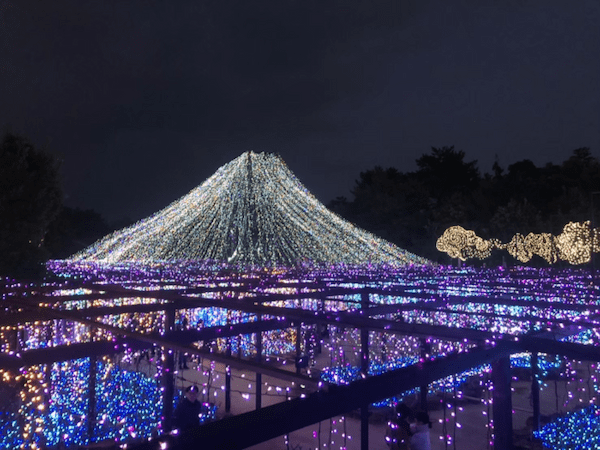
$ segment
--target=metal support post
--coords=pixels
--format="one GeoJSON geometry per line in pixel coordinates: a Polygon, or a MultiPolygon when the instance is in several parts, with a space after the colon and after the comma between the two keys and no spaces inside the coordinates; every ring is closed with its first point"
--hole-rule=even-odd
{"type": "MultiPolygon", "coordinates": [[[[262,406],[262,374],[258,372],[256,374],[256,409],[260,409],[262,406]]],[[[262,332],[256,332],[256,361],[260,364],[262,361],[262,332]]],[[[258,321],[262,321],[262,317],[260,314],[258,317],[258,321]]]]}
{"type": "MultiPolygon", "coordinates": [[[[225,411],[226,413],[230,412],[231,406],[231,366],[226,365],[225,370],[225,411]]],[[[229,358],[231,355],[231,338],[228,338],[227,343],[227,348],[226,353],[229,358]]]]}
{"type": "MultiPolygon", "coordinates": [[[[163,360],[163,372],[162,376],[163,398],[163,430],[170,433],[172,426],[174,387],[175,358],[173,351],[164,347],[162,348],[163,360]]],[[[173,330],[175,321],[175,311],[172,307],[165,310],[165,322],[164,327],[166,332],[173,330]]]]}
{"type": "Polygon", "coordinates": [[[506,356],[492,362],[493,401],[494,442],[494,450],[512,450],[512,395],[511,388],[510,357],[506,356]]]}
{"type": "Polygon", "coordinates": [[[299,374],[301,373],[301,367],[300,363],[301,353],[301,326],[297,326],[296,329],[295,352],[296,350],[296,373],[299,374]]]}
{"type": "MultiPolygon", "coordinates": [[[[368,329],[362,328],[360,330],[361,344],[361,371],[364,377],[368,376],[369,366],[369,334],[368,329]]],[[[361,415],[361,450],[368,450],[369,422],[368,424],[369,413],[368,409],[370,404],[366,403],[361,406],[360,417],[361,415]]],[[[368,317],[366,311],[369,307],[369,296],[368,292],[361,292],[361,306],[364,314],[368,317]]]]}
{"type": "MultiPolygon", "coordinates": [[[[427,361],[431,354],[431,345],[426,338],[421,338],[420,342],[421,346],[420,345],[421,355],[420,353],[421,361],[423,362],[427,361]]],[[[423,383],[420,387],[420,406],[423,411],[427,411],[428,409],[427,399],[428,391],[428,385],[423,383]]]]}
{"type": "Polygon", "coordinates": [[[90,356],[90,374],[88,388],[88,393],[89,399],[88,404],[87,419],[87,423],[88,437],[91,443],[94,435],[94,432],[96,420],[96,390],[97,368],[97,356],[90,356]]]}
{"type": "Polygon", "coordinates": [[[538,430],[540,426],[540,398],[539,377],[538,352],[531,352],[531,370],[532,382],[531,393],[533,408],[533,429],[538,430]]]}

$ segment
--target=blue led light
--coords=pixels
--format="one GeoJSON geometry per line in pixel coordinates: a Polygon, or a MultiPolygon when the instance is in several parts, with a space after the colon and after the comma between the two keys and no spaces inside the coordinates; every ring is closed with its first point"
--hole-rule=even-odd
{"type": "Polygon", "coordinates": [[[116,365],[97,362],[96,390],[96,422],[90,437],[88,430],[87,419],[89,400],[90,360],[86,358],[65,363],[56,363],[52,365],[50,376],[50,389],[47,397],[48,413],[44,415],[38,411],[35,403],[30,403],[22,410],[22,414],[34,417],[42,428],[41,433],[30,433],[28,442],[24,441],[15,414],[8,414],[0,423],[0,448],[16,448],[34,442],[38,445],[54,446],[59,444],[80,446],[109,439],[119,441],[132,438],[149,437],[159,432],[162,403],[159,387],[154,379],[149,378],[140,373],[122,370],[116,365]]]}
{"type": "Polygon", "coordinates": [[[596,404],[567,414],[546,425],[540,430],[534,432],[535,437],[541,440],[545,448],[553,450],[587,450],[600,448],[600,409],[596,404]]]}

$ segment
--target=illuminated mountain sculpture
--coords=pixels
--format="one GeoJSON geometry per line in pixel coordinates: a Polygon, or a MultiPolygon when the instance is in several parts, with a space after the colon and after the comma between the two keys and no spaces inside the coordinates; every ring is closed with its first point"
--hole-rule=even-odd
{"type": "Polygon", "coordinates": [[[129,261],[170,261],[213,260],[257,266],[296,265],[300,263],[363,264],[369,263],[399,266],[414,264],[420,265],[431,264],[428,260],[412,254],[349,223],[327,209],[299,182],[279,156],[262,153],[247,152],[220,168],[201,185],[157,213],[131,226],[108,235],[86,249],[72,256],[70,260],[97,260],[113,263],[129,261]]]}

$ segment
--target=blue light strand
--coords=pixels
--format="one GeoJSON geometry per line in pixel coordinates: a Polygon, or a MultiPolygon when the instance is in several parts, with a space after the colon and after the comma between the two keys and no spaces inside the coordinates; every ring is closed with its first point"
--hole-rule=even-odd
{"type": "Polygon", "coordinates": [[[591,405],[587,407],[567,414],[544,426],[538,431],[534,431],[534,436],[542,441],[544,447],[553,450],[587,450],[600,448],[600,408],[596,405],[591,405]]]}
{"type": "MultiPolygon", "coordinates": [[[[121,370],[118,366],[97,361],[96,400],[96,422],[92,437],[88,436],[87,419],[90,366],[89,357],[65,363],[53,363],[50,375],[50,386],[47,399],[49,407],[47,413],[42,413],[38,409],[39,402],[31,402],[24,405],[21,414],[32,416],[40,429],[39,433],[31,433],[24,439],[16,414],[7,413],[0,425],[0,448],[18,448],[28,444],[52,446],[63,444],[68,447],[86,445],[107,440],[122,441],[134,438],[146,438],[159,433],[162,404],[160,389],[155,380],[140,373],[121,370]]],[[[28,370],[39,371],[34,367],[28,370]]]]}

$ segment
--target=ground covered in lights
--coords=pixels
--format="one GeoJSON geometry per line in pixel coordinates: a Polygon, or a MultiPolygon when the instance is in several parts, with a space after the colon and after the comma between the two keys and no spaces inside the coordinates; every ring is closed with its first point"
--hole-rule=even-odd
{"type": "MultiPolygon", "coordinates": [[[[360,307],[360,289],[371,287],[390,289],[390,294],[371,294],[371,301],[380,306],[398,303],[409,305],[427,304],[429,294],[448,300],[443,310],[428,308],[405,309],[400,320],[411,323],[440,324],[519,335],[529,331],[544,332],[552,319],[561,324],[593,319],[579,307],[583,304],[593,305],[597,298],[584,271],[484,271],[431,268],[378,270],[374,268],[324,267],[310,271],[236,272],[206,267],[121,265],[108,268],[86,262],[66,270],[64,263],[57,263],[58,284],[71,280],[123,286],[149,292],[158,289],[173,290],[201,286],[216,289],[205,296],[219,300],[235,294],[215,288],[242,286],[247,278],[255,279],[253,295],[297,293],[300,289],[285,290],[280,284],[319,281],[332,288],[349,290],[329,302],[332,311],[351,311],[360,307]],[[496,298],[499,302],[508,297],[519,300],[516,304],[482,303],[481,298],[496,298]],[[540,301],[557,306],[542,309],[537,305],[540,301]],[[279,287],[269,287],[275,278],[279,287]]],[[[161,434],[162,397],[160,379],[162,369],[160,351],[148,353],[128,349],[116,356],[102,358],[93,364],[89,358],[67,362],[28,367],[17,374],[2,371],[3,384],[19,394],[0,408],[0,448],[26,448],[86,445],[103,441],[128,442],[161,434]],[[89,405],[88,390],[95,390],[95,405],[89,405]]],[[[539,362],[545,424],[535,435],[548,449],[590,448],[600,442],[596,396],[598,389],[598,367],[594,364],[541,353],[539,362]]],[[[468,428],[466,410],[477,412],[483,446],[489,446],[493,431],[490,413],[490,366],[484,365],[430,384],[429,391],[438,421],[434,430],[442,448],[462,447],[456,438],[468,428]]],[[[308,362],[303,371],[328,383],[346,384],[360,378],[360,334],[357,329],[331,326],[318,335],[312,325],[302,325],[302,349],[308,362]]],[[[5,354],[15,351],[11,343],[18,340],[20,351],[112,337],[105,332],[90,335],[89,327],[73,321],[54,320],[2,330],[5,354]]],[[[371,353],[368,376],[420,362],[421,339],[373,331],[368,334],[371,353]]],[[[177,371],[178,389],[191,382],[201,385],[206,420],[223,417],[224,366],[188,356],[189,369],[177,371]]],[[[309,431],[313,441],[303,442],[304,448],[328,447],[354,449],[360,438],[349,434],[346,428],[351,416],[330,420],[328,437],[320,424],[309,431]]],[[[255,314],[235,312],[217,307],[186,310],[185,319],[188,327],[215,327],[255,320],[255,314]]],[[[263,332],[265,357],[293,370],[296,328],[263,332]]],[[[102,317],[103,323],[138,332],[161,331],[162,312],[125,314],[102,317]]],[[[236,373],[233,414],[252,410],[256,389],[252,374],[236,373]]],[[[530,354],[526,353],[511,355],[515,391],[527,392],[530,354]]],[[[428,338],[430,358],[439,358],[451,352],[467,350],[471,344],[428,338]]],[[[563,335],[560,340],[594,346],[600,343],[598,328],[587,326],[563,335]]],[[[418,388],[372,405],[374,417],[385,417],[395,402],[416,403],[418,388]]],[[[273,380],[264,385],[264,397],[276,402],[304,393],[273,380]]],[[[245,357],[253,356],[255,335],[248,335],[229,341],[232,353],[245,357]]],[[[271,302],[275,306],[312,310],[318,306],[315,300],[271,302]]],[[[525,427],[532,410],[526,402],[515,411],[518,427],[525,427]]],[[[148,304],[161,301],[141,294],[139,298],[122,298],[118,304],[148,304]]],[[[79,298],[61,303],[66,311],[91,306],[79,298]]],[[[85,295],[86,290],[64,288],[60,295],[85,295]]],[[[211,343],[215,351],[224,351],[227,344],[222,338],[211,343]]],[[[291,448],[295,438],[299,449],[300,435],[291,433],[291,448]]],[[[100,299],[93,306],[110,306],[100,299]]],[[[178,315],[178,327],[183,324],[183,315],[178,315]]]]}
{"type": "MultiPolygon", "coordinates": [[[[46,397],[44,403],[36,402],[37,396],[23,396],[19,414],[7,411],[1,426],[0,448],[17,448],[23,444],[22,436],[17,433],[19,419],[23,418],[43,431],[34,442],[39,446],[55,446],[60,443],[67,446],[80,445],[112,439],[116,441],[121,441],[131,437],[148,437],[157,430],[160,422],[161,397],[154,380],[139,373],[121,370],[113,364],[97,362],[95,370],[91,370],[89,358],[63,363],[57,363],[45,368],[50,374],[39,371],[39,367],[30,368],[31,372],[24,377],[25,382],[32,391],[46,397]],[[87,419],[89,404],[88,390],[91,375],[96,388],[96,415],[90,440],[87,419]],[[37,392],[33,385],[35,380],[42,377],[47,379],[40,386],[43,392],[37,392]],[[49,411],[44,411],[47,404],[49,411]]],[[[28,429],[34,433],[33,425],[28,429]]]]}
{"type": "MultiPolygon", "coordinates": [[[[17,413],[4,405],[3,419],[0,425],[0,448],[17,448],[23,446],[29,435],[18,433],[19,423],[24,420],[35,424],[37,431],[25,424],[25,428],[38,438],[30,442],[40,447],[67,446],[81,446],[108,440],[118,442],[158,436],[161,432],[161,418],[163,403],[160,386],[155,377],[138,371],[124,369],[111,362],[97,362],[95,370],[91,368],[90,357],[68,362],[58,363],[45,367],[46,373],[39,372],[39,367],[32,368],[24,377],[24,382],[35,395],[23,395],[21,405],[17,413]],[[92,425],[87,421],[90,407],[88,392],[90,386],[95,387],[96,398],[95,415],[92,425]],[[49,371],[49,379],[39,385],[44,392],[39,392],[33,385],[35,380],[47,376],[49,371]],[[45,401],[40,403],[42,395],[45,401]]],[[[206,403],[203,407],[201,421],[214,420],[216,416],[216,406],[206,403]]],[[[173,398],[175,407],[181,397],[179,393],[173,398]]]]}
{"type": "Polygon", "coordinates": [[[596,404],[591,406],[565,414],[565,415],[546,425],[540,430],[535,432],[536,437],[540,438],[547,448],[556,449],[562,449],[585,450],[594,448],[600,448],[600,409],[596,404]]]}

